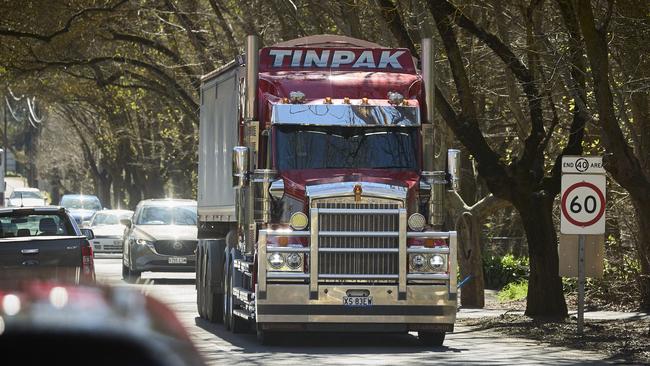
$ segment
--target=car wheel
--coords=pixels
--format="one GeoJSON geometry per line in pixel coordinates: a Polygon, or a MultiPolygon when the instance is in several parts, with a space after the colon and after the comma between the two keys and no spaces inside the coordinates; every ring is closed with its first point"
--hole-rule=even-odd
{"type": "Polygon", "coordinates": [[[140,277],[141,273],[141,271],[137,271],[131,270],[129,266],[126,266],[123,262],[122,276],[125,282],[130,283],[136,283],[140,277]]]}
{"type": "Polygon", "coordinates": [[[418,334],[419,341],[426,346],[441,346],[443,345],[446,333],[444,332],[429,332],[419,331],[418,334]]]}

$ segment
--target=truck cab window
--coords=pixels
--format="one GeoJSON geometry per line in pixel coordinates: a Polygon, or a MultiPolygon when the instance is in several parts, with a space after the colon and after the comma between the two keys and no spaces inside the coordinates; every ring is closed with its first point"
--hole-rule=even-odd
{"type": "Polygon", "coordinates": [[[416,170],[418,166],[417,154],[418,144],[417,129],[413,128],[344,127],[330,126],[326,127],[277,125],[276,139],[276,160],[279,170],[300,169],[330,169],[353,168],[382,169],[403,169],[416,170]]]}

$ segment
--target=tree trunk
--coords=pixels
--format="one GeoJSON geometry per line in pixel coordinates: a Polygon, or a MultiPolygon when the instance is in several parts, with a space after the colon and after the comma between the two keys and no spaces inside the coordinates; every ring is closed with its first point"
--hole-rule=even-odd
{"type": "Polygon", "coordinates": [[[636,243],[637,253],[639,259],[641,270],[639,281],[639,285],[641,298],[641,309],[644,311],[650,311],[650,225],[650,200],[646,201],[637,200],[632,197],[633,206],[635,207],[639,233],[638,243],[636,243]]]}
{"type": "Polygon", "coordinates": [[[463,280],[470,276],[468,281],[460,288],[461,299],[461,305],[465,308],[482,308],[486,305],[484,296],[485,284],[482,261],[482,255],[480,239],[480,217],[473,215],[469,212],[464,212],[458,221],[457,225],[457,229],[459,233],[458,247],[458,258],[460,270],[460,279],[463,280]]]}
{"type": "Polygon", "coordinates": [[[529,248],[530,270],[528,289],[527,304],[525,314],[529,316],[544,317],[567,317],[567,308],[563,293],[562,283],[558,273],[559,269],[559,260],[557,252],[557,237],[552,217],[553,199],[543,195],[535,194],[524,202],[517,202],[515,205],[522,219],[522,223],[525,229],[529,248]]]}

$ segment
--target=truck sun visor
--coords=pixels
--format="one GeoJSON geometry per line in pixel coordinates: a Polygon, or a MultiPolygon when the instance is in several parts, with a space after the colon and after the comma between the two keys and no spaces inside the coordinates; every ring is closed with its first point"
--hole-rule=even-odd
{"type": "Polygon", "coordinates": [[[419,108],[415,106],[387,106],[365,105],[299,104],[273,104],[271,120],[272,124],[286,124],[326,126],[331,125],[355,127],[372,126],[390,126],[403,127],[420,125],[420,119],[419,108]]]}

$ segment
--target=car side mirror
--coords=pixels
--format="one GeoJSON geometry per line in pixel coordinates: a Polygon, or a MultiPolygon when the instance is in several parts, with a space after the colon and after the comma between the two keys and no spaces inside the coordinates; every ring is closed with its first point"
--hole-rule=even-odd
{"type": "Polygon", "coordinates": [[[82,234],[89,240],[91,240],[95,238],[94,233],[91,229],[83,228],[85,229],[81,229],[82,234]]]}
{"type": "Polygon", "coordinates": [[[120,223],[128,228],[131,228],[132,224],[132,221],[129,219],[120,219],[120,223]]]}

